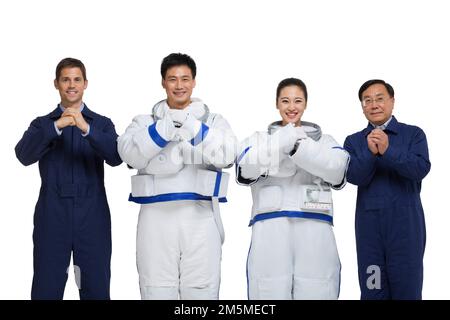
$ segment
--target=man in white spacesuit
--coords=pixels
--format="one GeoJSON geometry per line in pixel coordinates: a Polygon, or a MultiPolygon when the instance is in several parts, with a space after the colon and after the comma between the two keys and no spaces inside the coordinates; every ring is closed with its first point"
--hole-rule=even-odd
{"type": "Polygon", "coordinates": [[[159,102],[153,107],[152,115],[137,115],[118,141],[118,150],[123,161],[139,172],[132,179],[132,191],[129,200],[141,204],[137,234],[137,264],[142,299],[218,299],[220,278],[221,245],[224,239],[224,233],[219,211],[219,202],[226,202],[226,194],[229,175],[220,169],[232,166],[235,159],[236,139],[227,121],[221,115],[210,113],[203,101],[190,97],[195,86],[196,66],[194,60],[186,54],[174,53],[163,59],[161,67],[162,85],[166,91],[167,99],[159,102]]]}
{"type": "Polygon", "coordinates": [[[307,106],[307,92],[305,84],[299,79],[289,78],[280,82],[277,89],[277,104],[282,120],[270,125],[268,132],[257,132],[243,142],[237,161],[236,176],[238,183],[251,186],[253,205],[250,226],[252,226],[252,238],[247,265],[248,287],[249,299],[337,299],[339,294],[340,278],[340,262],[332,228],[333,220],[333,206],[331,188],[339,189],[345,185],[345,174],[349,158],[347,154],[330,135],[322,134],[321,129],[318,125],[300,120],[307,106]]]}

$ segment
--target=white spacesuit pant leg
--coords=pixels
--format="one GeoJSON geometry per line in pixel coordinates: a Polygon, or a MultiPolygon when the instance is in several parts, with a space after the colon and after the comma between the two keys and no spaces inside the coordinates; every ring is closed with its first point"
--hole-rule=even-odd
{"type": "Polygon", "coordinates": [[[210,201],[197,201],[190,204],[193,205],[189,212],[184,212],[184,218],[180,222],[180,245],[181,249],[180,272],[180,298],[188,300],[217,300],[219,296],[221,256],[221,239],[217,225],[214,219],[212,205],[210,201]]]}
{"type": "Polygon", "coordinates": [[[279,299],[288,300],[292,299],[293,263],[293,246],[291,234],[291,223],[289,218],[279,218],[269,219],[256,222],[252,228],[252,240],[247,263],[248,293],[250,300],[274,300],[279,299]]]}
{"type": "Polygon", "coordinates": [[[339,294],[340,280],[340,263],[333,230],[330,224],[316,220],[298,219],[295,221],[294,244],[295,257],[294,268],[294,275],[293,298],[298,299],[322,300],[323,299],[337,299],[339,294]]]}
{"type": "Polygon", "coordinates": [[[158,203],[141,205],[137,230],[137,268],[138,268],[141,297],[143,300],[154,299],[160,299],[169,300],[178,299],[179,283],[179,264],[180,256],[178,236],[178,210],[179,206],[174,202],[158,203]]]}
{"type": "Polygon", "coordinates": [[[210,201],[196,201],[184,200],[142,205],[138,223],[137,244],[137,263],[139,275],[142,299],[204,299],[218,299],[220,279],[221,245],[221,240],[212,212],[212,206],[210,201]]]}

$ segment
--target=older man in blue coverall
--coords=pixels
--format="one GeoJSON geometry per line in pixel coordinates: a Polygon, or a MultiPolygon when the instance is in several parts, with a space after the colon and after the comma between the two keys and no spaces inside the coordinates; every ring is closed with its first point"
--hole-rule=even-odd
{"type": "Polygon", "coordinates": [[[347,177],[347,181],[358,186],[355,226],[361,299],[422,299],[423,259],[426,238],[424,214],[420,198],[421,182],[430,170],[431,165],[429,160],[426,136],[419,127],[400,123],[392,114],[394,103],[394,88],[383,80],[369,80],[362,85],[359,91],[359,98],[362,103],[363,112],[369,122],[368,126],[361,131],[347,137],[344,146],[351,156],[347,177]]]}
{"type": "Polygon", "coordinates": [[[39,161],[39,169],[42,182],[38,201],[35,208],[33,237],[34,245],[34,273],[31,297],[35,299],[62,299],[72,252],[76,279],[79,289],[80,299],[110,299],[111,221],[104,185],[104,160],[113,167],[122,163],[117,151],[117,135],[111,120],[90,110],[82,101],[83,93],[87,86],[86,71],[82,62],[72,58],[65,58],[57,65],[54,84],[61,97],[61,103],[48,115],[36,118],[32,122],[15,149],[17,157],[23,165],[28,165],[39,161]]]}

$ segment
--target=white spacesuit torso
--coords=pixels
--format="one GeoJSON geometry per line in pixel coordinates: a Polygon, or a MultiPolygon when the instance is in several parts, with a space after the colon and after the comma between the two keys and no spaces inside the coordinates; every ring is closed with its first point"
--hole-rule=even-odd
{"type": "MultiPolygon", "coordinates": [[[[221,159],[217,158],[213,161],[209,161],[203,157],[204,145],[200,153],[181,133],[177,140],[168,142],[166,146],[150,159],[142,159],[140,152],[135,155],[128,150],[129,161],[136,164],[137,174],[132,177],[132,191],[128,200],[143,204],[163,201],[186,200],[209,200],[213,197],[218,197],[220,202],[225,202],[228,184],[229,174],[221,171],[224,163],[228,166],[232,159],[227,161],[225,151],[221,159]]],[[[227,125],[220,115],[209,113],[208,108],[199,101],[195,101],[190,107],[188,111],[192,112],[196,118],[211,128],[221,128],[226,129],[227,125]]],[[[162,101],[153,107],[153,115],[142,115],[135,117],[134,121],[137,125],[137,129],[146,128],[154,123],[157,119],[162,119],[169,109],[166,103],[162,101]]],[[[217,141],[210,139],[209,149],[214,148],[211,144],[224,142],[222,137],[217,141]]],[[[217,148],[225,149],[218,144],[217,148]]]]}
{"type": "MultiPolygon", "coordinates": [[[[253,204],[250,225],[260,220],[283,216],[322,220],[333,224],[333,206],[331,188],[342,188],[345,183],[345,174],[349,160],[348,155],[331,136],[322,134],[319,126],[308,122],[302,122],[303,138],[297,140],[296,148],[290,152],[279,152],[278,148],[284,144],[273,140],[276,132],[284,129],[277,122],[270,125],[268,132],[257,132],[243,142],[241,155],[238,160],[238,183],[250,184],[252,192],[253,204]]],[[[286,133],[275,137],[282,139],[291,139],[286,133]]]]}

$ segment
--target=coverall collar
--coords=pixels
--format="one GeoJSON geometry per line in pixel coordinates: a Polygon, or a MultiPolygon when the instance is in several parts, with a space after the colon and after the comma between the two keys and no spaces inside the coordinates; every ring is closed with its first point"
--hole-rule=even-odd
{"type": "MultiPolygon", "coordinates": [[[[388,125],[384,130],[384,131],[389,132],[396,134],[398,133],[399,125],[399,124],[397,120],[393,115],[388,125]]],[[[363,131],[364,135],[367,136],[374,128],[372,124],[370,123],[369,122],[367,126],[363,131]]]]}
{"type": "MultiPolygon", "coordinates": [[[[56,108],[49,114],[49,117],[52,119],[56,119],[60,118],[60,117],[63,112],[60,106],[60,104],[58,104],[56,108]]],[[[95,118],[94,117],[94,115],[92,111],[88,108],[86,104],[83,103],[83,105],[81,113],[82,113],[84,117],[91,119],[95,118]]]]}

